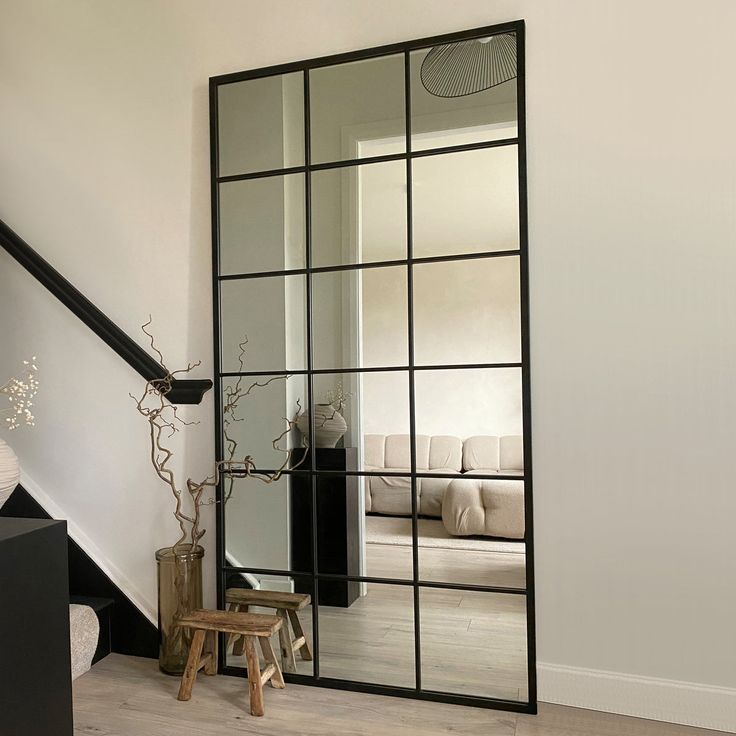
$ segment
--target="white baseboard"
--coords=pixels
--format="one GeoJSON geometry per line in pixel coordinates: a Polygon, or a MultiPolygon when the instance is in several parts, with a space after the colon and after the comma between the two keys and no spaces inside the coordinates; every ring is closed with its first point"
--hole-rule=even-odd
{"type": "Polygon", "coordinates": [[[736,732],[736,689],[701,685],[694,683],[637,676],[620,673],[550,664],[539,662],[537,668],[539,701],[552,703],[728,732],[736,732]]]}
{"type": "Polygon", "coordinates": [[[27,473],[21,471],[21,485],[44,509],[52,518],[66,521],[68,534],[72,539],[95,563],[105,574],[151,622],[154,626],[158,626],[157,620],[156,605],[149,602],[128,577],[113,565],[109,563],[102,552],[92,541],[40,487],[27,473]]]}

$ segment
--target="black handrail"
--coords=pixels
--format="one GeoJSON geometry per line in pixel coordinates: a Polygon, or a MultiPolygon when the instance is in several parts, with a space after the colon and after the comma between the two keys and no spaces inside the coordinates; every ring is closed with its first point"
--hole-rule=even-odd
{"type": "MultiPolygon", "coordinates": [[[[55,296],[147,381],[163,378],[167,373],[158,362],[114,323],[20,237],[5,223],[0,219],[0,245],[22,266],[55,296]]],[[[199,404],[205,392],[212,387],[212,381],[208,379],[175,379],[172,388],[167,397],[173,404],[199,404]]]]}

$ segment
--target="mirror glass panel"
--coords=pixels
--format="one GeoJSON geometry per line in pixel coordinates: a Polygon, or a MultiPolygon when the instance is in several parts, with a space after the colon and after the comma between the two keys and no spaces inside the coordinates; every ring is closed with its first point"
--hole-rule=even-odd
{"type": "Polygon", "coordinates": [[[456,254],[519,249],[518,186],[518,163],[516,145],[430,156],[416,159],[412,162],[413,178],[413,250],[415,258],[456,254]]]}
{"type": "Polygon", "coordinates": [[[219,190],[220,214],[220,271],[224,275],[305,268],[305,195],[304,174],[286,175],[221,183],[219,190]]]}
{"type": "MultiPolygon", "coordinates": [[[[478,436],[522,436],[522,401],[521,370],[513,368],[505,369],[458,369],[417,371],[415,375],[417,454],[418,467],[430,467],[444,460],[445,455],[437,450],[437,458],[430,454],[433,449],[427,440],[420,440],[421,437],[450,436],[462,439],[461,451],[455,442],[447,460],[453,469],[462,470],[485,469],[483,456],[477,457],[466,448],[467,439],[478,436]],[[458,468],[459,462],[466,463],[458,468]]],[[[495,453],[487,459],[491,466],[495,463],[495,453]]]]}
{"type": "Polygon", "coordinates": [[[513,32],[436,46],[411,52],[411,106],[412,150],[420,150],[458,145],[458,134],[463,136],[463,144],[517,137],[516,39],[513,32]]]}
{"type": "MultiPolygon", "coordinates": [[[[411,505],[411,494],[412,480],[410,476],[385,475],[377,475],[365,478],[365,521],[364,574],[370,577],[403,580],[411,580],[413,576],[413,547],[411,505]]],[[[420,486],[421,480],[415,478],[416,488],[420,486]]]]}
{"type": "MultiPolygon", "coordinates": [[[[391,55],[310,70],[311,160],[312,164],[362,158],[369,154],[361,150],[358,141],[365,138],[395,138],[403,135],[406,127],[405,118],[404,55],[391,55]]],[[[405,140],[396,144],[402,152],[406,150],[405,140]]]]}
{"type": "Polygon", "coordinates": [[[306,368],[307,359],[306,336],[306,277],[301,275],[229,280],[220,283],[221,369],[223,373],[247,371],[258,372],[301,370],[306,368]]]}
{"type": "Polygon", "coordinates": [[[358,166],[315,171],[312,175],[311,205],[312,209],[312,257],[314,266],[398,260],[407,258],[407,218],[406,163],[400,160],[358,166]]]}
{"type": "MultiPolygon", "coordinates": [[[[517,34],[523,27],[514,23],[495,34],[487,29],[426,48],[426,41],[391,47],[386,54],[358,54],[288,66],[289,72],[216,84],[218,173],[215,181],[219,320],[218,351],[218,460],[236,463],[219,488],[226,555],[218,562],[226,584],[219,605],[231,609],[239,599],[252,613],[282,612],[284,638],[271,642],[288,680],[295,674],[384,688],[416,688],[419,678],[422,698],[486,698],[526,704],[534,671],[528,672],[527,551],[528,438],[523,418],[528,395],[525,342],[526,244],[523,238],[523,120],[517,119],[517,34]]],[[[244,668],[243,648],[229,641],[226,664],[244,668]]]]}
{"type": "Polygon", "coordinates": [[[419,264],[414,267],[414,341],[415,361],[417,365],[472,364],[520,362],[521,357],[521,331],[519,265],[517,257],[490,258],[419,264]]]}
{"type": "Polygon", "coordinates": [[[419,561],[420,579],[427,582],[524,589],[526,582],[526,549],[523,539],[508,538],[504,535],[518,534],[518,521],[523,518],[523,480],[512,480],[481,479],[467,476],[455,479],[435,478],[420,478],[422,497],[441,486],[444,505],[442,512],[447,521],[428,517],[418,519],[419,561]],[[484,492],[490,498],[498,499],[499,508],[486,508],[481,504],[484,492]],[[471,521],[467,518],[471,513],[478,518],[471,521]]]}
{"type": "Polygon", "coordinates": [[[320,599],[319,614],[320,652],[320,674],[325,677],[403,687],[415,687],[413,591],[410,586],[391,585],[368,583],[349,607],[325,604],[320,599]]]}
{"type": "Polygon", "coordinates": [[[403,366],[408,365],[407,274],[406,266],[392,266],[343,271],[316,273],[312,276],[313,326],[313,357],[315,369],[368,368],[403,366]]]}
{"type": "Polygon", "coordinates": [[[516,701],[528,700],[526,633],[526,608],[524,595],[503,595],[477,591],[420,588],[422,682],[424,689],[516,701]]]}
{"type": "Polygon", "coordinates": [[[223,449],[225,458],[239,460],[247,454],[257,459],[258,469],[274,471],[284,468],[304,468],[304,460],[307,450],[302,437],[295,431],[284,434],[288,428],[287,419],[296,422],[308,406],[307,376],[298,374],[251,375],[226,378],[222,383],[223,429],[223,449]]]}
{"type": "Polygon", "coordinates": [[[282,476],[279,480],[267,483],[256,477],[227,480],[225,484],[225,532],[227,564],[233,567],[239,567],[281,571],[311,572],[313,568],[311,538],[311,524],[303,522],[303,510],[311,505],[311,483],[307,473],[282,476]],[[298,529],[292,529],[292,518],[298,525],[298,529]]]}
{"type": "Polygon", "coordinates": [[[271,76],[223,85],[218,88],[218,131],[219,177],[300,166],[304,164],[304,136],[303,72],[271,76]]]}
{"type": "MultiPolygon", "coordinates": [[[[371,371],[344,373],[322,373],[314,375],[314,409],[317,447],[324,449],[333,446],[340,450],[355,449],[345,467],[346,472],[363,471],[376,472],[387,468],[384,446],[386,435],[394,434],[409,438],[409,375],[407,371],[371,371]]],[[[389,456],[389,461],[409,472],[409,443],[406,439],[405,455],[389,456]]],[[[310,428],[306,412],[298,424],[304,445],[308,445],[310,428]]]]}

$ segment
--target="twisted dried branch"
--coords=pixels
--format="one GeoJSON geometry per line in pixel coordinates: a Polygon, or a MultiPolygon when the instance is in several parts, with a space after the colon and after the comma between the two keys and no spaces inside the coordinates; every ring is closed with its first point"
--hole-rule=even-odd
{"type": "MultiPolygon", "coordinates": [[[[285,428],[272,442],[272,447],[285,455],[282,465],[274,472],[259,471],[254,458],[247,454],[240,459],[236,459],[239,443],[230,431],[233,424],[245,420],[238,413],[240,401],[257,389],[266,387],[275,381],[289,379],[289,374],[274,376],[263,382],[254,381],[245,388],[241,374],[233,386],[226,387],[223,411],[223,421],[226,457],[216,462],[214,472],[201,480],[187,478],[183,484],[178,482],[175,472],[170,466],[175,451],[166,443],[183,428],[199,423],[195,421],[186,421],[179,416],[177,407],[166,400],[176,377],[187,374],[199,366],[202,362],[189,363],[186,368],[170,371],[149,327],[152,323],[151,317],[141,327],[165,372],[165,377],[147,381],[140,396],[129,395],[136,403],[137,412],[149,422],[150,460],[158,477],[170,490],[174,499],[174,515],[180,530],[180,535],[173,548],[176,555],[185,545],[194,550],[206,532],[201,525],[201,508],[217,502],[213,496],[207,496],[224,478],[228,483],[223,497],[226,502],[233,493],[235,480],[239,478],[255,478],[267,484],[278,481],[287,467],[298,467],[306,457],[306,438],[302,443],[305,453],[295,465],[292,461],[296,449],[283,448],[282,444],[295,429],[302,410],[301,403],[297,401],[297,413],[293,419],[284,418],[285,428]]],[[[240,345],[240,373],[244,373],[246,348],[248,343],[247,337],[240,345]]]]}

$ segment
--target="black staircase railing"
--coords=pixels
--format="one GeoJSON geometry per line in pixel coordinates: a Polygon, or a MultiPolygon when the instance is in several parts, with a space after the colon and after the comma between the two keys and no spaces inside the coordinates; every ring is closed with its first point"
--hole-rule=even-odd
{"type": "MultiPolygon", "coordinates": [[[[146,380],[162,379],[166,374],[162,366],[137,343],[124,332],[32,248],[6,224],[0,219],[0,245],[22,266],[44,286],[146,380]]],[[[175,379],[172,388],[166,397],[174,404],[199,404],[205,392],[213,386],[209,379],[175,379]]]]}

